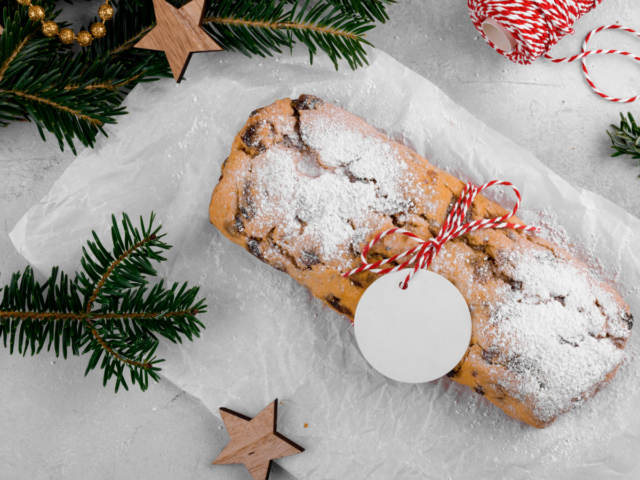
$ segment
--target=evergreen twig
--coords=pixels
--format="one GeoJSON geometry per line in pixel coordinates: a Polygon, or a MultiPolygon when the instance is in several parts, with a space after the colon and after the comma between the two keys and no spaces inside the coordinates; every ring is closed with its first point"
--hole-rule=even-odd
{"type": "Polygon", "coordinates": [[[88,250],[83,247],[82,270],[73,281],[55,266],[50,277],[43,285],[36,281],[31,268],[13,274],[9,285],[5,286],[0,304],[0,339],[12,354],[15,348],[23,355],[40,353],[46,344],[48,352],[53,347],[57,357],[61,352],[66,360],[69,351],[75,356],[91,353],[84,376],[99,365],[104,372],[103,381],[105,386],[111,377],[116,377],[115,392],[121,386],[129,390],[124,374],[128,369],[132,385],[137,383],[144,392],[148,387],[150,378],[158,382],[158,364],[164,361],[154,356],[159,343],[158,335],[175,342],[182,342],[183,336],[192,341],[204,326],[195,316],[206,312],[205,300],[196,300],[199,289],[195,287],[188,290],[186,281],[180,288],[177,282],[167,289],[162,280],[149,290],[147,277],[158,276],[150,261],[161,262],[167,260],[160,254],[171,247],[161,240],[165,235],[158,235],[162,227],[153,228],[155,216],[152,212],[148,226],[140,219],[140,230],[134,228],[128,216],[123,214],[121,231],[113,215],[111,233],[114,246],[110,252],[105,248],[96,233],[92,231],[94,241],[88,241],[88,250]]]}
{"type": "MultiPolygon", "coordinates": [[[[309,6],[310,0],[305,0],[301,5],[299,1],[280,0],[260,1],[250,0],[224,1],[212,2],[203,21],[204,29],[227,51],[238,51],[247,55],[271,56],[274,52],[281,53],[281,47],[292,49],[296,39],[309,49],[311,63],[319,48],[328,55],[338,70],[338,60],[344,58],[353,70],[367,62],[363,44],[371,45],[364,37],[366,32],[374,27],[370,19],[363,16],[335,0],[321,0],[314,7],[309,6]],[[292,8],[286,8],[289,3],[293,3],[292,8]]],[[[362,3],[376,3],[376,0],[362,0],[362,3]]],[[[354,0],[343,3],[359,3],[354,0]]]]}
{"type": "MultiPolygon", "coordinates": [[[[56,137],[62,151],[66,143],[76,154],[75,139],[84,145],[93,147],[99,131],[106,136],[103,125],[116,123],[116,117],[127,112],[120,105],[126,94],[138,83],[171,76],[163,53],[137,51],[119,55],[111,54],[122,41],[122,35],[153,20],[153,10],[147,1],[144,5],[113,1],[121,14],[115,16],[107,31],[107,36],[76,56],[70,47],[64,46],[56,39],[43,36],[40,23],[30,21],[27,14],[28,8],[18,4],[5,6],[3,13],[4,32],[0,38],[0,126],[7,126],[11,121],[26,120],[35,122],[43,140],[45,129],[56,137]]],[[[43,6],[48,14],[45,20],[55,20],[60,12],[53,10],[55,3],[50,0],[44,0],[43,6]]]]}
{"type": "Polygon", "coordinates": [[[398,2],[395,0],[328,0],[332,3],[340,7],[347,13],[355,13],[372,21],[376,20],[385,23],[389,18],[385,10],[386,6],[390,5],[398,2]]]}
{"type": "MultiPolygon", "coordinates": [[[[76,56],[71,47],[62,45],[58,40],[44,37],[39,23],[28,20],[27,7],[21,6],[14,0],[0,0],[5,31],[0,38],[0,127],[15,121],[34,121],[44,141],[44,129],[55,136],[62,150],[66,144],[76,153],[75,141],[92,148],[99,133],[106,135],[104,125],[116,123],[117,116],[127,113],[120,103],[136,84],[172,76],[164,53],[133,48],[135,44],[155,26],[154,0],[112,0],[116,13],[107,28],[107,34],[76,56]]],[[[377,21],[384,22],[388,19],[386,8],[397,0],[290,0],[210,0],[202,27],[226,50],[239,52],[249,56],[271,56],[286,49],[291,50],[296,42],[302,43],[309,51],[311,63],[319,51],[325,52],[337,67],[343,58],[353,70],[367,63],[364,45],[370,45],[365,36],[377,21]]],[[[55,10],[55,0],[40,0],[47,13],[46,20],[55,20],[60,12],[55,10]]],[[[177,8],[189,0],[169,0],[177,8]]]]}
{"type": "Polygon", "coordinates": [[[621,122],[619,127],[615,125],[611,125],[613,132],[607,131],[612,143],[611,148],[616,151],[610,157],[617,157],[623,155],[631,155],[633,160],[638,160],[636,166],[640,165],[640,129],[637,125],[634,118],[631,113],[628,113],[628,119],[620,112],[621,122]]]}

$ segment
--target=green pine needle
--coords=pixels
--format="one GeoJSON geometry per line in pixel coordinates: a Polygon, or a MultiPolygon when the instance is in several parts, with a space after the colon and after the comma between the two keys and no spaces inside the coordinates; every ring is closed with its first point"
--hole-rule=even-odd
{"type": "MultiPolygon", "coordinates": [[[[133,28],[143,28],[143,22],[151,23],[154,18],[150,0],[143,5],[112,2],[119,10],[107,29],[107,36],[76,56],[70,47],[62,45],[57,39],[44,37],[40,23],[28,20],[28,7],[13,3],[3,9],[3,23],[5,30],[0,39],[0,126],[6,126],[12,121],[34,121],[44,141],[44,129],[53,134],[62,150],[66,144],[76,153],[75,141],[89,147],[94,147],[98,132],[106,135],[103,126],[116,123],[116,117],[127,112],[120,105],[126,94],[138,83],[170,76],[166,58],[157,52],[131,55],[115,51],[125,41],[121,38],[133,28]]],[[[47,13],[45,20],[55,20],[60,11],[54,11],[55,2],[47,0],[42,5],[47,13]]],[[[59,29],[67,25],[59,23],[59,29]]]]}
{"type": "MultiPolygon", "coordinates": [[[[106,136],[104,125],[115,124],[118,116],[127,113],[121,104],[126,95],[138,84],[172,76],[164,53],[133,48],[135,44],[156,26],[153,0],[112,1],[117,13],[107,24],[107,34],[76,56],[71,47],[62,45],[56,38],[45,38],[41,31],[41,23],[28,20],[28,7],[19,5],[15,0],[0,0],[5,31],[0,37],[0,127],[15,121],[34,121],[43,140],[45,129],[56,138],[61,149],[67,146],[76,154],[76,141],[87,147],[94,147],[99,132],[106,136]]],[[[226,50],[239,52],[249,56],[271,56],[291,49],[298,41],[308,49],[311,63],[319,50],[325,52],[337,67],[343,58],[353,70],[367,64],[364,46],[370,44],[364,36],[378,21],[383,23],[389,19],[385,9],[397,0],[319,0],[311,4],[310,0],[210,0],[202,27],[226,50]]],[[[55,20],[61,11],[55,11],[55,0],[41,0],[47,14],[46,20],[55,20]]],[[[189,0],[169,0],[177,8],[189,0]]],[[[60,29],[67,26],[64,22],[59,22],[60,29]]]]}
{"type": "Polygon", "coordinates": [[[384,24],[389,18],[386,12],[385,7],[394,3],[397,3],[396,0],[330,0],[330,3],[342,8],[347,13],[354,13],[371,21],[379,21],[384,24]]]}
{"type": "Polygon", "coordinates": [[[287,0],[258,1],[254,0],[222,0],[211,4],[203,21],[203,28],[227,51],[238,51],[246,55],[270,56],[274,53],[281,53],[283,48],[292,49],[297,40],[309,49],[311,64],[319,49],[326,53],[338,70],[338,60],[345,59],[351,68],[355,69],[366,64],[366,55],[363,45],[371,45],[365,38],[366,32],[375,27],[371,18],[353,9],[355,4],[364,12],[370,12],[361,5],[367,4],[378,5],[374,12],[384,11],[384,4],[375,0],[358,1],[354,0],[322,0],[310,7],[310,0],[302,2],[287,0]]]}
{"type": "Polygon", "coordinates": [[[613,132],[607,131],[612,143],[611,148],[616,151],[610,156],[615,157],[623,155],[631,155],[633,159],[638,160],[636,166],[640,165],[640,129],[637,125],[634,118],[631,113],[628,113],[628,120],[621,112],[621,122],[619,127],[615,125],[611,125],[613,132]]]}
{"type": "Polygon", "coordinates": [[[5,286],[0,304],[0,339],[12,354],[16,348],[23,355],[40,353],[46,344],[48,352],[53,347],[56,356],[91,354],[84,375],[97,367],[104,371],[103,382],[105,386],[112,377],[116,376],[115,391],[121,386],[128,390],[128,384],[124,374],[129,370],[131,384],[138,384],[143,391],[148,388],[150,378],[156,381],[160,380],[158,364],[165,361],[154,356],[161,336],[174,343],[181,342],[183,337],[191,341],[200,336],[200,329],[205,327],[195,316],[206,312],[205,300],[196,300],[199,289],[195,287],[188,289],[186,281],[181,287],[175,282],[169,289],[162,280],[149,289],[147,277],[156,277],[157,273],[151,262],[161,262],[166,260],[161,254],[172,247],[162,241],[161,227],[153,228],[155,216],[152,212],[148,225],[140,217],[140,229],[134,228],[128,216],[123,213],[122,230],[113,215],[111,233],[113,244],[112,250],[106,249],[96,234],[92,231],[93,241],[88,241],[81,260],[83,270],[72,280],[57,268],[53,268],[51,276],[42,286],[35,279],[31,268],[13,274],[9,285],[5,286]]]}

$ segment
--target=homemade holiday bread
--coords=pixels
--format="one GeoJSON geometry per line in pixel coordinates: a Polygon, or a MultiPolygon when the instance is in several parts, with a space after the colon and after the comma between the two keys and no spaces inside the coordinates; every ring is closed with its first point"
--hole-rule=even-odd
{"type": "MultiPolygon", "coordinates": [[[[352,319],[361,295],[378,276],[367,271],[344,279],[341,274],[360,265],[360,249],[380,231],[399,226],[426,239],[436,235],[463,187],[463,182],[435,167],[407,147],[393,141],[353,114],[313,96],[303,95],[297,100],[283,99],[253,112],[235,139],[210,203],[210,221],[228,238],[259,259],[288,274],[332,308],[352,319]]],[[[594,276],[586,266],[559,247],[529,232],[490,229],[477,231],[447,242],[429,268],[455,284],[469,305],[473,325],[472,338],[466,356],[448,376],[485,397],[513,417],[541,429],[551,424],[559,415],[577,406],[611,382],[625,356],[623,351],[633,324],[629,309],[615,290],[594,276]]],[[[385,238],[370,251],[369,261],[384,259],[415,246],[406,236],[396,235],[385,238]]],[[[493,218],[507,213],[502,207],[479,195],[474,202],[467,219],[493,218]]]]}

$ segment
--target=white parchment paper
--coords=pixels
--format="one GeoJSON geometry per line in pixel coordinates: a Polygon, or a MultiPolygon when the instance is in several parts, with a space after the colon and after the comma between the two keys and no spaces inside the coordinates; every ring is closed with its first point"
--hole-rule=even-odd
{"type": "Polygon", "coordinates": [[[233,138],[252,111],[283,97],[313,94],[350,110],[412,148],[438,166],[478,184],[497,178],[514,182],[523,193],[524,219],[548,227],[548,234],[593,257],[602,274],[615,280],[637,317],[639,312],[640,258],[637,252],[640,221],[598,195],[572,187],[525,151],[481,123],[426,80],[380,51],[371,51],[369,68],[336,73],[328,60],[319,57],[311,68],[304,52],[278,60],[250,60],[228,53],[195,56],[182,85],[170,80],[138,86],[125,100],[129,112],[94,149],[83,152],[54,185],[50,193],[29,211],[10,234],[16,248],[37,268],[47,274],[55,264],[72,273],[78,267],[81,249],[92,228],[107,240],[111,213],[148,216],[152,209],[163,223],[173,249],[162,273],[170,280],[200,285],[210,307],[203,319],[207,327],[201,340],[181,346],[164,344],[159,354],[168,360],[163,365],[165,377],[203,401],[214,414],[222,405],[253,416],[277,396],[281,400],[279,430],[307,449],[305,453],[278,461],[300,479],[357,479],[542,478],[629,478],[640,463],[640,368],[633,358],[638,348],[638,334],[633,335],[628,347],[631,357],[613,384],[583,407],[560,418],[551,428],[540,431],[514,420],[480,396],[446,378],[422,385],[397,384],[369,368],[357,349],[349,322],[323,305],[289,277],[264,264],[223,237],[208,221],[208,204],[233,138]]]}

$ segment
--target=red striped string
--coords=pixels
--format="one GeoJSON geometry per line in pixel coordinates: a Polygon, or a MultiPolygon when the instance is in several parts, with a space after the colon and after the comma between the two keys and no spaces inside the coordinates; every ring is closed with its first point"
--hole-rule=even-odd
{"type": "Polygon", "coordinates": [[[502,55],[516,63],[524,65],[530,64],[542,55],[555,63],[568,63],[581,60],[584,74],[587,81],[596,94],[605,99],[613,102],[626,103],[635,101],[640,95],[627,98],[620,98],[608,95],[599,90],[591,78],[586,63],[586,57],[593,55],[623,55],[640,62],[640,57],[628,52],[617,50],[587,50],[588,43],[596,33],[606,30],[622,30],[640,37],[640,33],[633,29],[618,25],[609,25],[600,27],[590,32],[586,37],[580,54],[564,58],[553,58],[548,52],[564,35],[576,33],[572,27],[577,20],[600,4],[603,0],[468,0],[468,7],[473,24],[489,45],[502,55]],[[516,39],[516,45],[510,53],[500,49],[486,36],[482,25],[488,18],[492,18],[504,27],[516,39]]]}
{"type": "Polygon", "coordinates": [[[411,232],[400,228],[394,228],[381,232],[368,244],[364,248],[361,255],[362,265],[357,268],[343,274],[345,278],[363,271],[370,271],[381,275],[399,271],[413,265],[412,269],[401,285],[401,289],[406,289],[411,278],[419,269],[428,268],[444,244],[450,240],[474,231],[487,228],[520,230],[534,232],[541,231],[536,227],[523,225],[507,222],[508,219],[516,215],[521,201],[520,193],[512,183],[504,181],[495,180],[485,184],[480,187],[476,187],[470,183],[466,184],[461,194],[445,221],[438,235],[427,240],[423,240],[411,232]],[[477,220],[469,223],[463,223],[469,208],[478,194],[486,189],[496,185],[511,186],[517,198],[515,205],[512,211],[501,217],[477,220]],[[418,245],[404,252],[374,263],[368,263],[366,256],[371,248],[385,237],[396,233],[404,235],[416,241],[418,245]],[[392,268],[383,269],[378,267],[407,258],[403,263],[392,268]]]}

